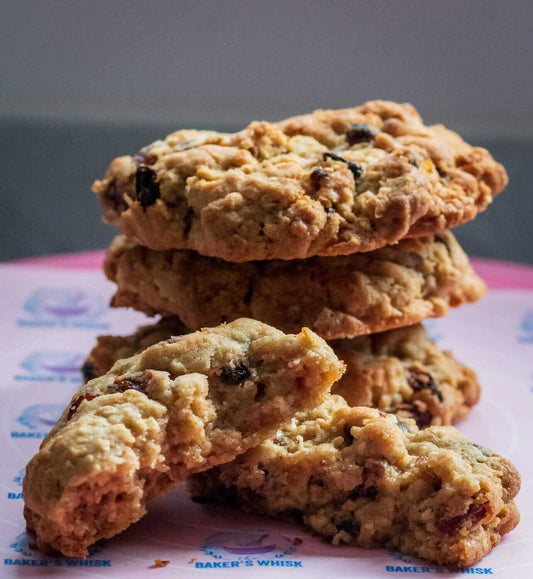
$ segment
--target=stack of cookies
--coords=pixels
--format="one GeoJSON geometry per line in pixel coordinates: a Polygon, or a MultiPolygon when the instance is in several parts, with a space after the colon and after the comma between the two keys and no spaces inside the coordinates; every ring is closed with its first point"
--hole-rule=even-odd
{"type": "Polygon", "coordinates": [[[463,437],[450,425],[466,416],[479,399],[480,390],[475,373],[431,341],[420,322],[482,297],[486,289],[449,229],[476,217],[507,184],[506,171],[483,149],[472,147],[442,125],[426,127],[414,107],[376,100],[352,109],[316,112],[277,123],[257,122],[236,134],[181,130],[131,156],[113,160],[104,179],[93,185],[102,202],[105,220],[123,230],[109,248],[103,270],[118,287],[111,304],[161,316],[158,322],[126,337],[101,336],[83,367],[86,383],[29,465],[25,485],[26,518],[40,545],[50,545],[68,555],[83,556],[91,542],[118,533],[145,513],[145,503],[187,478],[194,499],[230,501],[248,510],[300,521],[335,544],[348,543],[366,547],[384,546],[446,565],[466,567],[480,559],[519,521],[514,501],[520,477],[511,463],[463,437]]]}
{"type": "Polygon", "coordinates": [[[161,339],[243,317],[254,318],[290,333],[307,327],[329,341],[348,369],[334,389],[353,406],[364,405],[414,419],[420,427],[450,424],[465,417],[478,400],[480,391],[475,373],[430,341],[420,321],[445,315],[449,309],[479,299],[486,290],[449,228],[475,218],[507,184],[506,171],[483,149],[472,147],[443,126],[426,127],[411,105],[374,101],[352,109],[321,111],[276,123],[256,122],[237,134],[181,130],[131,156],[113,160],[104,179],[93,186],[101,200],[106,222],[121,226],[123,234],[112,242],[104,267],[107,277],[118,285],[111,304],[163,317],[157,325],[141,328],[134,337],[101,337],[85,366],[87,379],[107,371],[116,359],[129,355],[161,339]]]}

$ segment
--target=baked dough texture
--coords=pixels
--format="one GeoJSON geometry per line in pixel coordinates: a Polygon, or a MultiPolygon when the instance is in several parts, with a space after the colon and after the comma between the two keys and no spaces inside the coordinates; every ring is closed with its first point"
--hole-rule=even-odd
{"type": "Polygon", "coordinates": [[[300,414],[278,431],[273,439],[264,442],[232,462],[189,478],[189,489],[196,500],[231,501],[250,511],[301,521],[312,530],[337,545],[346,543],[368,548],[383,546],[451,567],[466,567],[479,561],[519,522],[519,515],[513,500],[520,487],[520,475],[509,461],[467,440],[453,427],[431,427],[420,431],[412,420],[401,421],[395,416],[365,407],[350,407],[341,397],[333,395],[319,408],[300,414]]]}
{"type": "Polygon", "coordinates": [[[255,318],[287,332],[297,332],[305,325],[325,339],[346,338],[410,325],[428,318],[445,316],[450,308],[478,300],[485,292],[485,284],[474,272],[464,252],[450,232],[441,235],[405,240],[396,245],[365,254],[293,261],[274,261],[233,264],[219,259],[202,257],[193,252],[176,250],[156,251],[131,243],[123,236],[118,236],[109,247],[104,266],[106,276],[118,286],[110,305],[117,307],[130,307],[148,314],[178,315],[187,327],[193,330],[242,317],[255,318]]]}
{"type": "Polygon", "coordinates": [[[189,475],[230,460],[274,434],[277,428],[297,412],[320,404],[343,371],[343,366],[326,343],[306,328],[297,335],[288,335],[254,320],[241,319],[223,326],[173,338],[150,347],[139,354],[119,361],[104,375],[88,382],[75,396],[27,466],[23,486],[24,512],[29,530],[35,531],[38,547],[55,549],[68,556],[84,557],[89,546],[100,539],[113,537],[143,516],[148,502],[166,492],[189,475]]]}
{"type": "Polygon", "coordinates": [[[426,126],[413,105],[382,101],[371,101],[357,107],[338,110],[320,110],[277,123],[255,122],[236,134],[224,134],[211,131],[180,130],[130,156],[119,157],[111,163],[103,180],[94,182],[93,189],[100,197],[105,222],[118,225],[126,235],[140,244],[157,250],[186,249],[236,262],[271,259],[300,259],[316,255],[329,256],[371,251],[405,238],[438,233],[473,219],[507,184],[506,171],[485,149],[468,145],[460,136],[440,125],[426,126]]]}
{"type": "MultiPolygon", "coordinates": [[[[449,425],[466,417],[479,399],[480,388],[475,372],[455,359],[450,352],[443,351],[429,338],[422,324],[371,335],[330,342],[333,351],[346,364],[346,371],[333,387],[332,392],[342,395],[351,406],[368,406],[390,413],[394,413],[401,418],[413,418],[421,429],[430,425],[449,425]]],[[[158,323],[140,328],[131,336],[100,336],[83,365],[84,379],[89,380],[107,372],[117,360],[130,356],[158,342],[188,332],[178,318],[163,318],[158,323]]]]}

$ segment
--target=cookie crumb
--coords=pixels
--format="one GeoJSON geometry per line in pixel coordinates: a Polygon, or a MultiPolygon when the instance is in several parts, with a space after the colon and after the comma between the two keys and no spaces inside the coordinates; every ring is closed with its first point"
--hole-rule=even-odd
{"type": "Polygon", "coordinates": [[[297,537],[295,537],[292,542],[292,546],[296,547],[301,545],[303,544],[303,540],[301,538],[297,537]]]}
{"type": "Polygon", "coordinates": [[[197,560],[198,559],[194,557],[192,558],[188,561],[188,564],[192,564],[196,562],[197,560]]]}
{"type": "Polygon", "coordinates": [[[163,568],[168,566],[170,562],[170,560],[165,560],[157,559],[153,562],[155,563],[149,568],[163,568]]]}

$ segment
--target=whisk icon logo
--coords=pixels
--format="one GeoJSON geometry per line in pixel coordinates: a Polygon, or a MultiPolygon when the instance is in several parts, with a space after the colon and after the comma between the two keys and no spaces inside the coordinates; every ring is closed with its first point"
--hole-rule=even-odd
{"type": "Polygon", "coordinates": [[[107,329],[110,324],[99,321],[107,309],[107,298],[101,294],[88,292],[83,289],[50,287],[37,289],[30,294],[23,306],[25,316],[18,320],[18,325],[24,327],[48,327],[92,329],[107,329]]]}
{"type": "Polygon", "coordinates": [[[241,531],[227,531],[214,533],[208,536],[208,537],[200,549],[206,554],[211,556],[216,559],[233,558],[255,558],[263,556],[278,558],[284,557],[295,551],[295,547],[290,539],[279,534],[260,531],[243,530],[241,531]]]}
{"type": "Polygon", "coordinates": [[[39,319],[66,320],[82,320],[93,319],[99,316],[104,312],[106,304],[102,296],[90,294],[82,290],[59,288],[47,288],[37,290],[31,294],[24,306],[25,311],[33,317],[39,319]]]}

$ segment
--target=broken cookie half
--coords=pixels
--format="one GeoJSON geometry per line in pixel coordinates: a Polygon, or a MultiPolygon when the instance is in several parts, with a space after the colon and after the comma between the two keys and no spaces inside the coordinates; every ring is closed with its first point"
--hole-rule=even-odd
{"type": "Polygon", "coordinates": [[[90,545],[103,538],[110,538],[141,518],[149,501],[163,494],[189,475],[229,461],[273,435],[279,426],[299,411],[315,407],[323,401],[333,383],[340,378],[344,367],[324,340],[305,328],[297,335],[288,335],[255,320],[241,319],[232,323],[178,337],[153,345],[137,355],[119,361],[104,375],[88,382],[75,396],[26,468],[23,491],[28,529],[35,531],[39,547],[55,549],[68,556],[86,557],[90,545]]]}
{"type": "Polygon", "coordinates": [[[518,524],[519,514],[513,500],[520,488],[520,477],[514,466],[507,460],[485,448],[466,440],[454,427],[434,426],[420,431],[412,419],[400,420],[394,415],[363,407],[351,407],[340,396],[332,395],[318,408],[299,414],[277,432],[275,437],[242,455],[232,462],[191,477],[188,484],[192,497],[199,501],[214,500],[232,502],[249,511],[302,522],[313,531],[336,545],[345,543],[366,548],[386,547],[451,567],[467,567],[480,560],[509,532],[518,524]]]}

